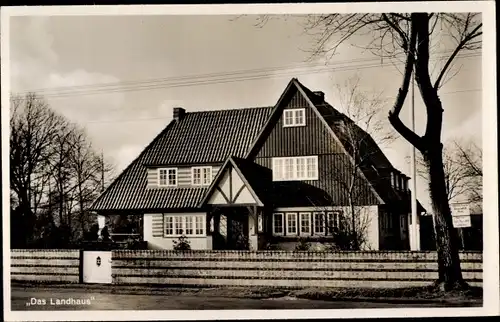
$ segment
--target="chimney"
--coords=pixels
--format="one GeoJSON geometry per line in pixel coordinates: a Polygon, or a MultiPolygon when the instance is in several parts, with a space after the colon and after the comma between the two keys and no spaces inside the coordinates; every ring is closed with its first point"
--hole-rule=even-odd
{"type": "Polygon", "coordinates": [[[184,108],[178,107],[174,107],[173,110],[173,119],[177,121],[181,121],[184,117],[186,112],[184,108]]]}
{"type": "Polygon", "coordinates": [[[324,92],[320,91],[314,91],[313,93],[315,94],[319,102],[324,102],[325,96],[324,92]]]}

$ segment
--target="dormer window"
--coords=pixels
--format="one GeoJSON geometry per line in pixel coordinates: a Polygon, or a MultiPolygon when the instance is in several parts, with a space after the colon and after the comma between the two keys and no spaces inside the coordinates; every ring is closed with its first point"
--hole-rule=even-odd
{"type": "Polygon", "coordinates": [[[305,126],[305,111],[304,107],[299,109],[286,109],[284,110],[283,119],[283,125],[284,127],[305,126]]]}
{"type": "Polygon", "coordinates": [[[159,168],[158,171],[158,185],[161,187],[170,187],[177,186],[177,168],[159,168]]]}
{"type": "Polygon", "coordinates": [[[197,186],[210,185],[210,184],[212,180],[212,167],[193,167],[192,170],[192,184],[197,186]]]}

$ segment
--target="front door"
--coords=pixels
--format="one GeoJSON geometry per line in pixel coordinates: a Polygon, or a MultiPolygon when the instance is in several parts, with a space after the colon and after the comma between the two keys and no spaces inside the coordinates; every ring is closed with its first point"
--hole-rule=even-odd
{"type": "Polygon", "coordinates": [[[249,250],[249,233],[248,212],[247,208],[239,207],[234,208],[227,208],[223,210],[219,210],[214,215],[213,250],[249,250]]]}
{"type": "Polygon", "coordinates": [[[228,249],[235,250],[249,250],[249,236],[248,217],[248,213],[246,212],[244,213],[237,213],[232,216],[229,216],[228,225],[228,249]]]}
{"type": "Polygon", "coordinates": [[[83,283],[101,283],[103,284],[112,283],[112,270],[111,251],[84,251],[83,258],[83,283]]]}

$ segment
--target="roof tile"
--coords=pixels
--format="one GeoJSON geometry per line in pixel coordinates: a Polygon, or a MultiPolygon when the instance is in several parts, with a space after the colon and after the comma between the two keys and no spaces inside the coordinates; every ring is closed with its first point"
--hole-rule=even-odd
{"type": "Polygon", "coordinates": [[[243,158],[270,115],[272,107],[252,108],[186,113],[184,118],[179,121],[172,121],[144,150],[122,173],[96,201],[92,206],[92,210],[130,210],[176,208],[186,208],[195,207],[201,200],[206,188],[189,188],[147,189],[147,166],[185,165],[211,163],[222,163],[231,155],[243,158]]]}

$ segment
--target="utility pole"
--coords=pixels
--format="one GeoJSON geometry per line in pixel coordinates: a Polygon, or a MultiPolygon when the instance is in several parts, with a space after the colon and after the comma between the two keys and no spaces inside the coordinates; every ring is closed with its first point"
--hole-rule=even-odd
{"type": "Polygon", "coordinates": [[[104,165],[104,157],[103,150],[101,150],[101,193],[104,192],[104,178],[105,174],[104,165]]]}
{"type": "MultiPolygon", "coordinates": [[[[412,179],[411,200],[411,231],[410,248],[413,252],[420,249],[419,240],[419,231],[417,223],[418,223],[417,207],[416,188],[417,190],[416,177],[416,148],[412,144],[411,151],[411,175],[412,179]]],[[[411,127],[413,132],[415,132],[415,71],[413,71],[412,76],[411,116],[411,127]]]]}

